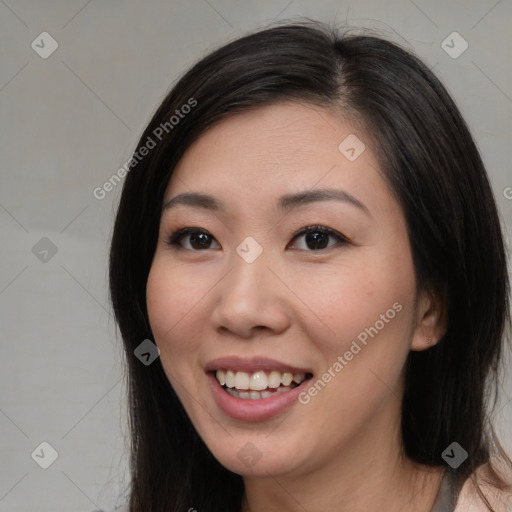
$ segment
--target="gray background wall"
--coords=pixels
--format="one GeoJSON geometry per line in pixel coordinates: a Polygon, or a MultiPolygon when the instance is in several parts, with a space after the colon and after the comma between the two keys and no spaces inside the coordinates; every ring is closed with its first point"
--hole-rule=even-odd
{"type": "MultiPolygon", "coordinates": [[[[203,53],[247,31],[275,20],[303,16],[373,28],[416,51],[432,66],[454,95],[473,132],[486,163],[501,211],[510,231],[512,215],[511,131],[512,117],[512,76],[510,66],[512,7],[511,0],[317,0],[290,0],[243,2],[232,0],[149,1],[49,0],[0,0],[0,237],[0,512],[111,509],[128,481],[124,435],[126,422],[120,346],[108,305],[106,280],[108,243],[120,186],[98,201],[92,194],[127,160],[146,122],[175,78],[203,53]],[[53,44],[47,31],[59,46],[49,57],[53,44]],[[52,464],[52,448],[59,456],[52,464]],[[454,30],[463,37],[449,36],[454,30]]],[[[512,384],[505,383],[499,417],[505,444],[512,446],[511,410],[512,384]]]]}

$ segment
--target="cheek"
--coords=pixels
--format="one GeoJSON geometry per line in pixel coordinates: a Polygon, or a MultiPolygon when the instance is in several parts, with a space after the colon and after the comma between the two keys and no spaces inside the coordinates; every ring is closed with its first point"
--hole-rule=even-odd
{"type": "Polygon", "coordinates": [[[414,311],[410,289],[411,282],[396,278],[393,274],[369,270],[377,266],[361,265],[330,276],[317,276],[314,283],[305,284],[302,289],[310,307],[322,319],[311,318],[308,337],[322,355],[322,367],[302,398],[302,404],[310,403],[312,411],[318,411],[318,415],[310,414],[307,420],[311,430],[320,429],[333,439],[344,439],[361,430],[381,407],[391,397],[400,395],[401,378],[408,353],[414,311]]]}
{"type": "MultiPolygon", "coordinates": [[[[402,275],[408,276],[408,272],[396,273],[391,269],[381,272],[382,267],[366,261],[361,264],[342,267],[333,272],[332,269],[310,271],[311,278],[306,280],[301,272],[287,278],[300,301],[305,305],[303,319],[303,328],[316,333],[310,337],[312,341],[322,339],[324,345],[338,352],[348,343],[359,335],[361,340],[373,334],[393,331],[394,334],[408,332],[411,318],[408,306],[414,294],[410,294],[414,279],[395,277],[402,275]]],[[[403,340],[408,337],[403,335],[399,338],[403,340]]]]}
{"type": "Polygon", "coordinates": [[[186,277],[177,269],[166,266],[156,258],[152,266],[148,278],[146,289],[146,296],[149,320],[156,343],[161,352],[161,360],[165,369],[173,369],[173,373],[190,364],[196,349],[198,336],[191,336],[190,329],[197,328],[197,324],[189,325],[196,310],[198,299],[202,290],[198,290],[194,280],[186,277]]]}
{"type": "MultiPolygon", "coordinates": [[[[318,404],[329,408],[334,403],[340,403],[339,414],[341,419],[351,417],[355,424],[362,421],[399,383],[409,350],[414,318],[414,299],[415,283],[413,265],[405,249],[402,255],[374,251],[362,254],[339,267],[334,273],[315,271],[313,279],[295,278],[294,290],[303,298],[314,315],[308,312],[302,328],[308,331],[308,337],[322,355],[322,367],[317,378],[327,383],[318,404]]],[[[320,382],[316,389],[324,389],[320,382]]]]}

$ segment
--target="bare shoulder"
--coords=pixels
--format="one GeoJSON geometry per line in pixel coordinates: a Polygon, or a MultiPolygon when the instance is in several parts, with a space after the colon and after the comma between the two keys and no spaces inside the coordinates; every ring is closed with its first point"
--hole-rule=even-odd
{"type": "Polygon", "coordinates": [[[512,512],[512,471],[500,468],[500,473],[510,487],[505,490],[500,490],[490,483],[491,479],[488,470],[487,465],[483,465],[465,482],[460,493],[455,512],[488,512],[491,510],[494,512],[512,512]],[[484,502],[488,501],[488,505],[484,502]]]}

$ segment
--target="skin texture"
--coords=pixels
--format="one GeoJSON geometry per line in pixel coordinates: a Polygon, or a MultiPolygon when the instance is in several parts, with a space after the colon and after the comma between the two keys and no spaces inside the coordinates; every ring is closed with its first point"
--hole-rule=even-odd
{"type": "Polygon", "coordinates": [[[400,435],[400,401],[403,391],[403,369],[409,350],[427,350],[442,334],[443,329],[432,300],[417,289],[404,216],[383,178],[367,137],[351,124],[317,107],[288,102],[263,107],[227,118],[204,133],[184,154],[167,187],[164,203],[182,192],[208,193],[226,205],[223,212],[180,204],[162,213],[159,239],[147,284],[147,302],[151,326],[166,373],[200,436],[221,464],[244,477],[246,492],[244,511],[301,510],[374,510],[429,511],[443,474],[415,466],[402,455],[400,435]],[[395,303],[402,307],[367,343],[308,404],[296,403],[273,419],[256,422],[238,421],[226,415],[214,402],[204,369],[207,362],[222,356],[268,357],[310,370],[316,381],[343,356],[360,333],[377,323],[395,303]],[[281,195],[325,188],[344,190],[366,206],[367,211],[340,200],[319,201],[282,211],[276,206],[281,195]],[[329,227],[349,239],[345,244],[331,236],[326,249],[309,249],[304,235],[293,237],[301,228],[313,225],[329,227]],[[190,236],[183,236],[176,246],[167,243],[175,230],[192,225],[212,234],[210,248],[193,250],[190,236]],[[349,134],[356,134],[367,148],[352,162],[337,148],[349,134]],[[264,250],[254,262],[248,264],[235,250],[250,235],[264,250]],[[236,454],[250,441],[260,452],[261,458],[249,468],[236,454]]]}

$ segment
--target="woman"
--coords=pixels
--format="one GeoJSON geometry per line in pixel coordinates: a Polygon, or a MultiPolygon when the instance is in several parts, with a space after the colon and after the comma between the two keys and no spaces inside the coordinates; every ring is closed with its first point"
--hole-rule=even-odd
{"type": "Polygon", "coordinates": [[[236,40],[202,59],[179,80],[150,121],[130,162],[114,228],[110,265],[111,300],[127,352],[132,440],[130,512],[187,511],[257,512],[275,510],[377,510],[426,511],[509,510],[511,463],[494,436],[488,416],[488,385],[496,380],[508,317],[508,281],[505,252],[498,215],[484,166],[465,123],[445,88],[419,59],[394,44],[376,37],[340,34],[320,24],[308,23],[272,27],[236,40]]]}

